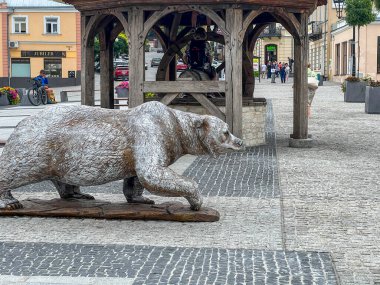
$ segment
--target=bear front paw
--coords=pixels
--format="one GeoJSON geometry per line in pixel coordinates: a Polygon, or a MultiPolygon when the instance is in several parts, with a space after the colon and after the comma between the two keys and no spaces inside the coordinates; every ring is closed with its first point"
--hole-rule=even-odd
{"type": "Polygon", "coordinates": [[[203,203],[202,199],[199,195],[199,197],[192,197],[186,198],[188,201],[190,205],[191,210],[195,211],[199,211],[203,203]]]}

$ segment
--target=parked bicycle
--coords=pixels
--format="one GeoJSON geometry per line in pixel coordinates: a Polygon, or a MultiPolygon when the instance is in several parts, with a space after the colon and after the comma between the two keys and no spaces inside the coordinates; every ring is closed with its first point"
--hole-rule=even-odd
{"type": "Polygon", "coordinates": [[[33,79],[33,86],[30,88],[29,89],[27,95],[29,100],[31,104],[35,106],[39,106],[42,102],[43,105],[46,105],[48,101],[48,96],[44,86],[42,86],[41,81],[37,79],[33,79]]]}

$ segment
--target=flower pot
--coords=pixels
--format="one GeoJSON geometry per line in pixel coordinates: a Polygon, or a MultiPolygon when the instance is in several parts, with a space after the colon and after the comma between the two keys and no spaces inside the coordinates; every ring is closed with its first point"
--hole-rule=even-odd
{"type": "Polygon", "coordinates": [[[0,93],[0,106],[5,106],[9,105],[9,101],[7,97],[7,94],[0,93]]]}
{"type": "Polygon", "coordinates": [[[367,84],[364,82],[354,82],[346,81],[346,91],[344,95],[344,101],[346,102],[363,103],[365,102],[366,88],[367,84]]]}
{"type": "Polygon", "coordinates": [[[117,97],[129,98],[129,89],[125,88],[116,87],[115,90],[116,88],[116,94],[119,96],[117,97]]]}
{"type": "Polygon", "coordinates": [[[369,114],[380,114],[380,87],[375,87],[367,86],[366,88],[365,107],[365,112],[369,114]]]}

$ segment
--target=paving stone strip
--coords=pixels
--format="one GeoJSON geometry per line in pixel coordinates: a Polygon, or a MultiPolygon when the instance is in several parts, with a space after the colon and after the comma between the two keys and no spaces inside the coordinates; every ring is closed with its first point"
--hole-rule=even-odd
{"type": "Polygon", "coordinates": [[[294,252],[236,249],[203,248],[160,247],[125,245],[107,245],[103,246],[95,245],[62,244],[42,243],[24,243],[0,242],[0,251],[2,255],[0,262],[0,275],[30,276],[52,276],[128,278],[134,280],[133,285],[154,284],[261,284],[324,284],[329,285],[337,284],[330,255],[323,252],[294,252]]]}

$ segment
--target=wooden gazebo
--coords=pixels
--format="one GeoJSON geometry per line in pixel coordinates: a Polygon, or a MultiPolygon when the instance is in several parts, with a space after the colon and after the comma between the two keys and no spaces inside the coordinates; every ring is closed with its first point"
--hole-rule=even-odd
{"type": "Polygon", "coordinates": [[[242,136],[242,109],[244,98],[253,98],[252,56],[256,40],[266,26],[276,21],[281,24],[294,36],[294,94],[293,137],[294,145],[298,146],[308,139],[307,96],[308,32],[308,18],[318,5],[325,5],[328,0],[217,0],[196,0],[189,2],[174,0],[155,1],[151,0],[62,0],[73,5],[81,12],[82,28],[82,104],[94,106],[94,38],[98,33],[100,42],[101,84],[101,106],[105,108],[113,108],[114,89],[113,82],[113,43],[121,31],[125,31],[129,39],[129,56],[130,108],[144,103],[144,93],[151,92],[166,94],[161,101],[168,105],[180,91],[198,95],[196,99],[212,114],[224,119],[230,126],[233,133],[238,136],[242,136]],[[225,45],[225,62],[221,68],[225,68],[225,81],[176,81],[175,54],[181,54],[181,49],[188,41],[188,36],[191,31],[192,17],[195,12],[202,16],[200,25],[208,25],[207,34],[208,39],[225,45]],[[144,43],[148,33],[152,29],[160,40],[165,53],[157,74],[157,81],[144,81],[144,43]],[[225,111],[223,112],[201,93],[225,92],[225,111]]]}

